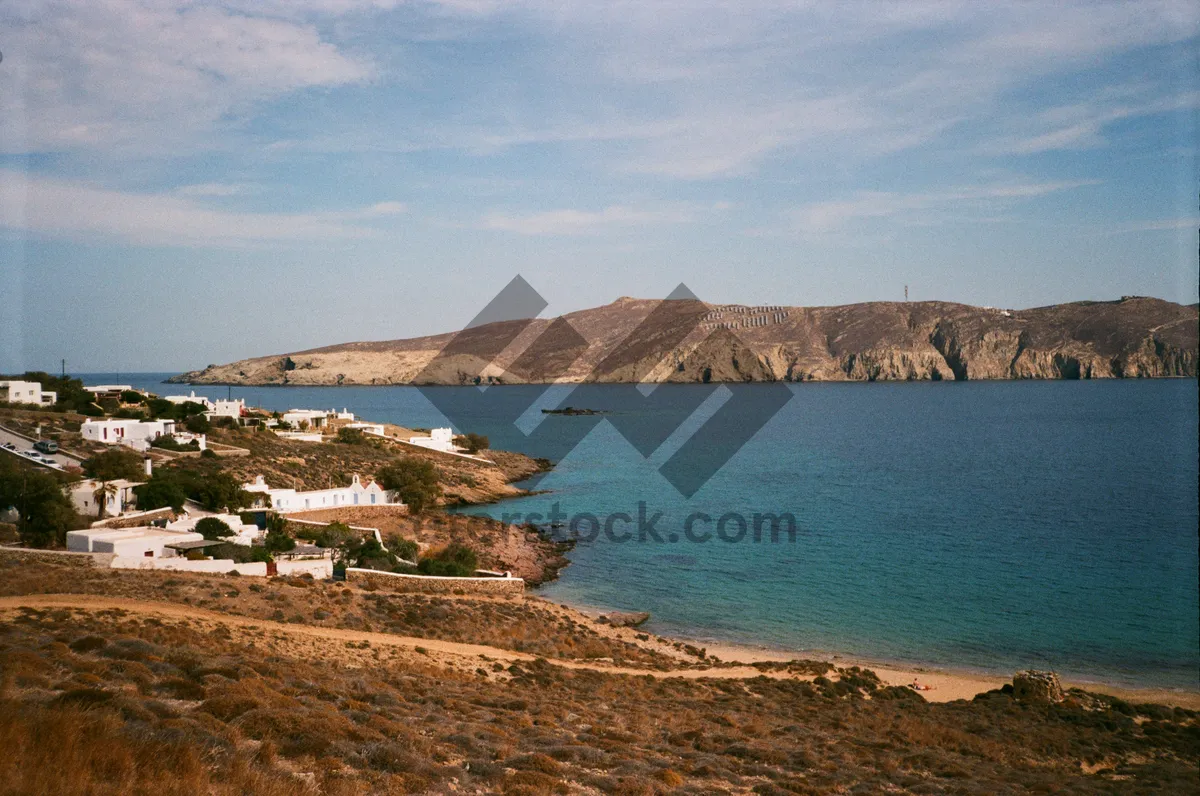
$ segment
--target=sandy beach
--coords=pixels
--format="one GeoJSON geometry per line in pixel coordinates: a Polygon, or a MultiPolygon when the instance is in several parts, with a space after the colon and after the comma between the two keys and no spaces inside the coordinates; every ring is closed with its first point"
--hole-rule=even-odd
{"type": "MultiPolygon", "coordinates": [[[[603,634],[632,641],[640,634],[649,634],[651,639],[659,638],[668,644],[659,646],[669,652],[669,643],[678,641],[705,649],[708,655],[726,663],[746,663],[803,659],[826,660],[842,668],[857,666],[874,671],[887,685],[910,685],[915,682],[929,688],[920,692],[928,702],[947,702],[971,698],[980,693],[1000,688],[1011,681],[1011,677],[935,667],[878,662],[859,658],[719,642],[682,637],[659,636],[644,630],[596,625],[603,634]]],[[[1116,697],[1132,703],[1155,703],[1200,710],[1200,693],[1158,688],[1130,688],[1095,682],[1063,679],[1064,689],[1075,687],[1116,697]]],[[[590,606],[568,605],[565,609],[583,614],[593,619],[611,611],[590,606]]]]}

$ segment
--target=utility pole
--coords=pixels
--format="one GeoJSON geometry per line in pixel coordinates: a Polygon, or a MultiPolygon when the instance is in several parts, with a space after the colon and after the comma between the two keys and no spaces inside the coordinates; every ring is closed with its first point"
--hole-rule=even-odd
{"type": "Polygon", "coordinates": [[[909,299],[908,292],[908,287],[906,284],[904,287],[904,293],[906,303],[909,299]]]}
{"type": "Polygon", "coordinates": [[[65,365],[65,359],[64,357],[61,361],[62,373],[62,377],[65,381],[66,376],[65,365]]]}

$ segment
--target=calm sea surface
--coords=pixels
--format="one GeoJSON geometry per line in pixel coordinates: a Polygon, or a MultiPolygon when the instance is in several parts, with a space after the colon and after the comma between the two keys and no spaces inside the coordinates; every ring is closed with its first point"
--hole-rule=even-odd
{"type": "MultiPolygon", "coordinates": [[[[1200,689],[1200,598],[1197,587],[1197,382],[1173,381],[810,384],[794,386],[791,400],[690,498],[682,495],[658,470],[721,401],[723,388],[663,385],[643,407],[622,387],[592,389],[583,405],[567,388],[491,387],[489,401],[476,401],[476,388],[443,388],[442,400],[463,400],[458,430],[488,433],[493,445],[545,456],[550,438],[571,436],[572,422],[591,430],[536,486],[547,493],[471,511],[502,515],[592,514],[602,523],[620,513],[631,516],[633,539],[622,543],[604,537],[577,545],[560,580],[542,589],[546,597],[575,604],[650,611],[656,633],[1008,673],[1020,667],[1051,668],[1075,677],[1135,685],[1200,689]],[[694,533],[715,532],[707,543],[685,539],[684,520],[696,512],[718,517],[791,512],[799,527],[795,542],[723,541],[711,526],[693,525],[694,533]],[[573,404],[614,412],[606,418],[544,418],[535,406],[514,426],[504,411],[533,404],[573,404]],[[665,442],[646,459],[613,426],[660,431],[665,442]],[[638,511],[661,515],[652,534],[638,541],[638,511]],[[685,428],[667,436],[696,404],[702,404],[685,428]],[[526,436],[539,422],[553,424],[526,436]]],[[[346,407],[368,419],[426,428],[447,422],[418,389],[405,387],[233,388],[232,395],[269,409],[346,407]]],[[[159,384],[164,374],[135,374],[119,379],[164,394],[192,389],[159,384]]],[[[226,387],[210,387],[196,392],[224,398],[226,387]]],[[[739,526],[731,518],[725,536],[735,537],[739,526]]],[[[116,378],[96,373],[88,383],[116,378]]]]}

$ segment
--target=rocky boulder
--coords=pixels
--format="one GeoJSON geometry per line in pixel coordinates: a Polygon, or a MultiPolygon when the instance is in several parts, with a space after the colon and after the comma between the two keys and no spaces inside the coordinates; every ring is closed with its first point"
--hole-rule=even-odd
{"type": "Polygon", "coordinates": [[[1046,672],[1030,670],[1015,673],[1013,680],[1013,697],[1016,701],[1031,704],[1055,704],[1064,700],[1064,693],[1058,675],[1053,672],[1046,672]]]}
{"type": "Polygon", "coordinates": [[[596,621],[601,624],[607,624],[616,627],[637,627],[649,620],[650,614],[646,612],[616,612],[600,616],[596,621]]]}

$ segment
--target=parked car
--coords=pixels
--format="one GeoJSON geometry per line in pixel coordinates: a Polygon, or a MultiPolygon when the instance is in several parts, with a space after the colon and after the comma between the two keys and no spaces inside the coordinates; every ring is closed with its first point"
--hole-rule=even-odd
{"type": "Polygon", "coordinates": [[[12,443],[4,443],[2,447],[9,450],[15,451],[18,448],[12,443]]]}
{"type": "Polygon", "coordinates": [[[58,452],[58,445],[56,441],[50,440],[40,440],[33,445],[35,449],[45,454],[54,454],[58,452]]]}

